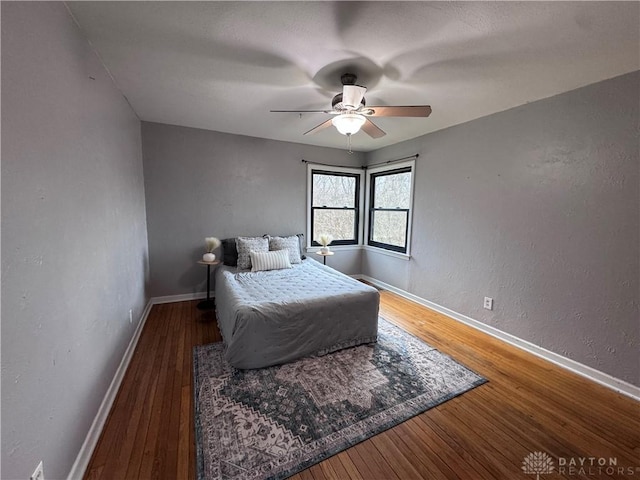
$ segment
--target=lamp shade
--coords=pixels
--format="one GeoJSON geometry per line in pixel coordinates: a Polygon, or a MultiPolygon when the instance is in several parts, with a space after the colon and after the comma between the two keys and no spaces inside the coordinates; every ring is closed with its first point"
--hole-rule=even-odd
{"type": "Polygon", "coordinates": [[[365,122],[367,120],[363,115],[351,113],[343,113],[333,118],[332,123],[341,134],[346,135],[351,135],[357,133],[365,122]]]}

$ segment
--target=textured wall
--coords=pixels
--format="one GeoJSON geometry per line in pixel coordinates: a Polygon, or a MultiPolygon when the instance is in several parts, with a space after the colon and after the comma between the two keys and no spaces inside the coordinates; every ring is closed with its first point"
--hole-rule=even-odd
{"type": "MultiPolygon", "coordinates": [[[[150,293],[153,297],[205,291],[205,267],[195,264],[204,252],[204,238],[211,235],[221,238],[270,234],[303,233],[306,228],[306,189],[307,167],[301,160],[334,164],[359,166],[364,163],[363,154],[355,153],[350,155],[345,151],[174,126],[143,122],[142,131],[151,279],[150,293]]],[[[348,274],[360,273],[360,250],[342,250],[326,262],[348,274]]]]}
{"type": "Polygon", "coordinates": [[[58,479],[67,477],[144,309],[147,246],[141,151],[140,124],[79,32],[62,2],[2,2],[2,437],[2,479],[28,478],[42,458],[46,479],[58,479]],[[129,309],[133,309],[134,324],[129,324],[129,309]]]}
{"type": "Polygon", "coordinates": [[[639,126],[640,74],[636,72],[415,139],[367,155],[370,164],[420,152],[416,168],[415,201],[412,247],[410,262],[366,251],[363,257],[363,273],[631,383],[640,385],[639,247],[639,126]],[[494,297],[495,305],[493,312],[482,308],[483,296],[494,297]]]}

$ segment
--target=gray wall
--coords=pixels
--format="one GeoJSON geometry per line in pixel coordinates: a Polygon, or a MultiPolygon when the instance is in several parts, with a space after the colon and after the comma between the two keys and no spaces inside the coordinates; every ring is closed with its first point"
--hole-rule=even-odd
{"type": "Polygon", "coordinates": [[[408,141],[369,154],[366,161],[374,163],[417,153],[412,257],[409,262],[368,251],[363,256],[363,273],[640,387],[639,242],[639,96],[640,74],[636,72],[408,141]],[[483,296],[494,297],[494,311],[482,308],[483,296]]]}
{"type": "MultiPolygon", "coordinates": [[[[301,160],[333,164],[359,166],[364,164],[364,155],[360,153],[349,154],[344,150],[312,146],[154,123],[142,122],[142,133],[151,277],[150,295],[160,296],[203,292],[206,287],[206,269],[195,263],[204,254],[204,237],[209,236],[224,238],[270,234],[287,234],[304,233],[306,226],[306,189],[307,167],[301,160]]],[[[361,256],[359,250],[343,250],[329,260],[332,266],[348,274],[361,273],[361,256]]]]}
{"type": "Polygon", "coordinates": [[[140,123],[78,31],[63,3],[2,2],[2,405],[2,479],[28,478],[42,458],[46,479],[66,478],[126,349],[146,302],[147,246],[141,149],[140,123]],[[133,309],[134,324],[129,324],[129,308],[133,309]]]}

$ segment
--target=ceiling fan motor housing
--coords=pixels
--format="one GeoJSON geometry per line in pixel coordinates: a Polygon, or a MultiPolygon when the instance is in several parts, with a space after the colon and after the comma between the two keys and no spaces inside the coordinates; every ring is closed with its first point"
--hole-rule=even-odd
{"type": "MultiPolygon", "coordinates": [[[[336,111],[345,111],[348,110],[344,107],[343,102],[343,95],[344,94],[340,93],[333,97],[332,104],[332,108],[336,111]]],[[[366,105],[366,101],[364,97],[363,97],[360,103],[360,108],[364,107],[366,105]]]]}
{"type": "Polygon", "coordinates": [[[350,73],[346,73],[341,76],[341,79],[342,85],[354,85],[357,80],[357,75],[350,73]]]}

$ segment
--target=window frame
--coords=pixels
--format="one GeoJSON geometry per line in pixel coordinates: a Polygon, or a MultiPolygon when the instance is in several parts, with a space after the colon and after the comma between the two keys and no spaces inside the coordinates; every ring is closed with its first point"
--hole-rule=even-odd
{"type": "Polygon", "coordinates": [[[309,163],[307,167],[307,249],[320,249],[320,244],[315,241],[313,229],[314,211],[316,209],[325,210],[323,209],[341,211],[345,208],[327,207],[313,207],[313,177],[314,173],[330,175],[354,177],[356,179],[355,206],[346,208],[355,212],[354,219],[355,224],[354,229],[355,238],[348,240],[334,240],[331,244],[332,247],[346,247],[361,246],[363,239],[363,227],[364,218],[362,206],[364,203],[364,172],[362,168],[355,168],[322,165],[309,163]]]}
{"type": "Polygon", "coordinates": [[[376,167],[372,167],[367,170],[366,185],[366,212],[367,212],[365,224],[366,238],[366,247],[391,253],[398,255],[409,257],[410,253],[414,198],[415,174],[415,160],[405,161],[376,167]],[[375,178],[400,173],[406,173],[411,172],[411,182],[409,198],[409,209],[386,208],[374,209],[375,178]],[[405,247],[374,241],[372,232],[374,225],[373,217],[375,211],[406,211],[407,219],[405,234],[405,247]]]}

